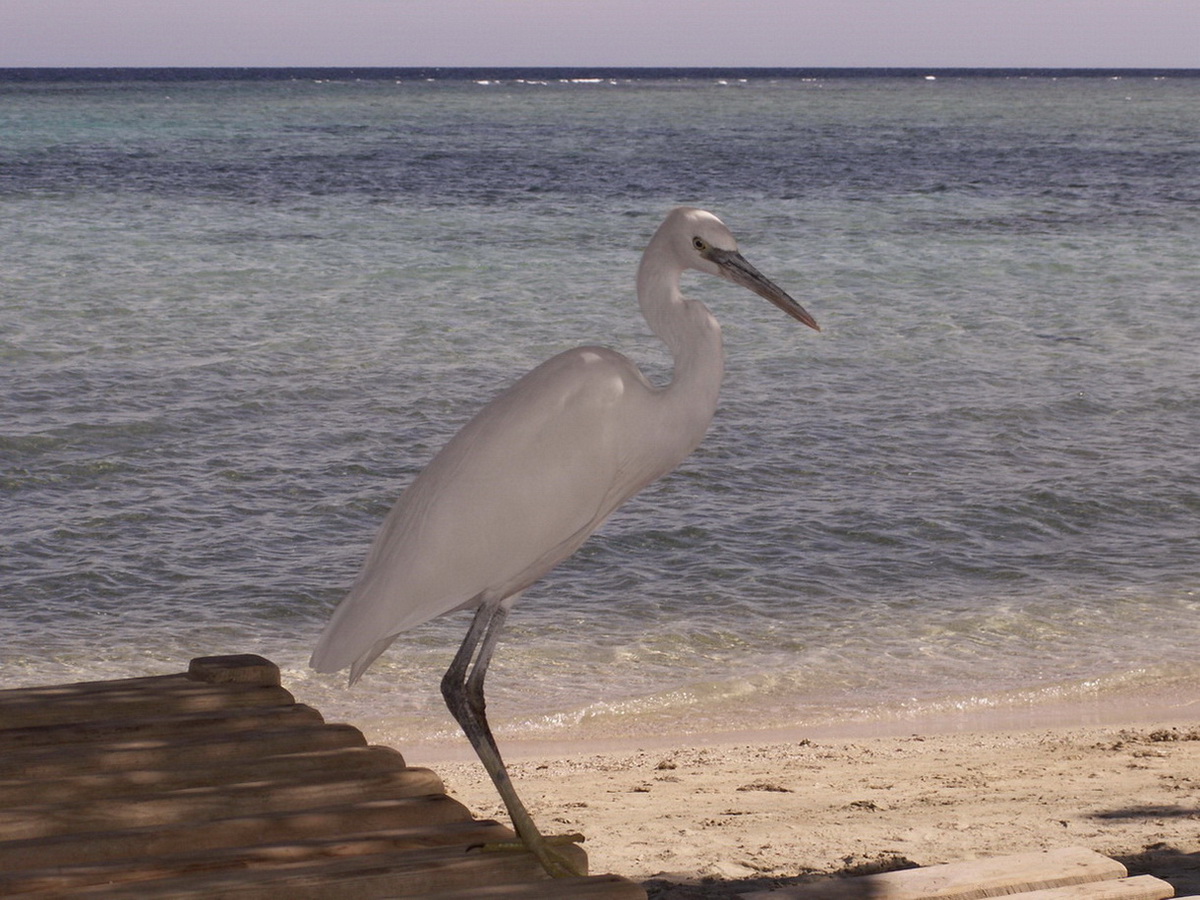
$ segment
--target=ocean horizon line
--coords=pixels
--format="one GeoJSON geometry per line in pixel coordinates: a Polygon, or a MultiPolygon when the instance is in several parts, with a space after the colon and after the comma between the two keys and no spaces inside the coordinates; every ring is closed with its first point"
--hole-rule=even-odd
{"type": "Polygon", "coordinates": [[[69,80],[124,81],[270,80],[320,79],[389,80],[398,78],[470,81],[484,79],[600,79],[649,80],[711,78],[775,79],[936,78],[1139,78],[1200,77],[1200,68],[1142,67],[972,67],[934,66],[822,67],[718,66],[696,67],[598,66],[348,66],[78,66],[0,67],[0,81],[37,82],[69,80]]]}

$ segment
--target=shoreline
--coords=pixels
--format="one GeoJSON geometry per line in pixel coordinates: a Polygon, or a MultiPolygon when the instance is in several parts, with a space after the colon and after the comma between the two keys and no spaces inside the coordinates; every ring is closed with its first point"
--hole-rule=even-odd
{"type": "MultiPolygon", "coordinates": [[[[981,705],[965,709],[940,707],[910,709],[884,708],[871,715],[792,724],[703,731],[631,735],[579,734],[577,729],[564,728],[559,736],[525,736],[506,733],[503,725],[493,725],[502,754],[511,762],[550,756],[583,756],[599,753],[628,753],[640,750],[671,749],[680,746],[724,746],[749,743],[786,743],[807,740],[856,740],[907,736],[916,733],[928,736],[967,733],[992,733],[1090,727],[1134,727],[1166,722],[1200,721],[1200,686],[1187,682],[1155,690],[1081,700],[1078,696],[1050,702],[981,705]]],[[[395,747],[427,764],[470,761],[477,759],[464,736],[458,733],[434,740],[410,740],[385,720],[367,722],[350,720],[350,724],[360,728],[371,742],[395,747]]],[[[447,729],[455,727],[447,712],[447,729]]]]}

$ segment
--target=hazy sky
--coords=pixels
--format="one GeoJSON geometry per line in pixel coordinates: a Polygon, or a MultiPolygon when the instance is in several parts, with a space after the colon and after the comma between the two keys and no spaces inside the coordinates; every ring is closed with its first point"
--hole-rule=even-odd
{"type": "Polygon", "coordinates": [[[0,66],[413,66],[418,65],[869,66],[1200,67],[1200,0],[723,0],[287,0],[0,0],[0,66]]]}

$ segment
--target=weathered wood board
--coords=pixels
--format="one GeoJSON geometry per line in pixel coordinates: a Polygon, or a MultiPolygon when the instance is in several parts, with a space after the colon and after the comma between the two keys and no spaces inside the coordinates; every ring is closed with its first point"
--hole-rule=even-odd
{"type": "Polygon", "coordinates": [[[1172,885],[1151,876],[1129,877],[1123,864],[1088,849],[1076,847],[917,868],[742,894],[743,900],[921,900],[973,900],[1003,896],[1018,900],[1164,900],[1173,896],[1172,885]]]}
{"type": "MultiPolygon", "coordinates": [[[[452,900],[476,895],[481,885],[505,900],[622,900],[646,897],[641,887],[616,875],[550,880],[529,853],[481,851],[481,846],[515,839],[511,830],[491,820],[475,820],[464,806],[446,795],[440,778],[428,769],[409,766],[397,750],[369,745],[357,728],[326,723],[318,711],[299,703],[281,686],[278,667],[257,655],[194,659],[186,674],[0,691],[0,896],[271,898],[286,896],[291,900],[422,896],[452,900]]],[[[586,871],[586,853],[570,846],[579,863],[586,871]]]]}

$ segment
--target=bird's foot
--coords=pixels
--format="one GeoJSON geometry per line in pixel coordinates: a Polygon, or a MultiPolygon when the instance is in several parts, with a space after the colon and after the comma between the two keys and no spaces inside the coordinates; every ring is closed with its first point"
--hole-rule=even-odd
{"type": "Polygon", "coordinates": [[[564,850],[585,841],[583,834],[571,833],[560,835],[539,835],[531,841],[522,840],[491,842],[474,846],[468,849],[486,852],[530,852],[537,858],[546,872],[553,878],[582,877],[587,876],[586,856],[581,852],[572,853],[564,850]]]}

